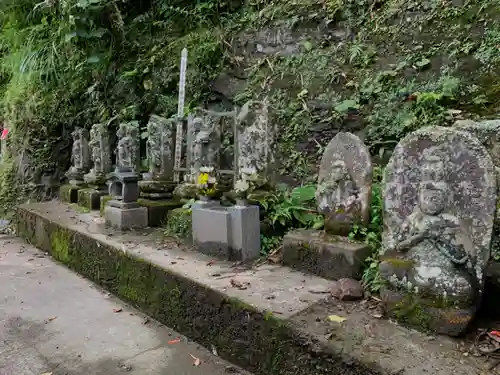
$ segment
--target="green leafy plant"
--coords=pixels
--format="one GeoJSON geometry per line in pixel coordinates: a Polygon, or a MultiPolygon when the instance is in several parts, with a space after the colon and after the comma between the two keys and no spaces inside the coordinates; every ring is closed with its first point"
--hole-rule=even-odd
{"type": "Polygon", "coordinates": [[[372,255],[365,260],[365,268],[363,272],[362,279],[363,285],[369,290],[373,292],[378,292],[382,285],[382,280],[380,276],[378,268],[379,264],[379,252],[381,248],[381,240],[383,225],[382,208],[383,200],[381,187],[383,170],[379,167],[375,167],[374,170],[372,185],[372,194],[370,223],[366,226],[355,225],[348,238],[362,241],[372,247],[372,255]]]}
{"type": "Polygon", "coordinates": [[[283,187],[270,194],[260,197],[250,194],[249,199],[258,203],[265,211],[266,218],[272,226],[280,226],[283,228],[296,228],[301,227],[319,229],[323,228],[324,222],[323,215],[319,214],[315,207],[315,197],[316,187],[312,185],[297,187],[291,190],[283,187]]]}

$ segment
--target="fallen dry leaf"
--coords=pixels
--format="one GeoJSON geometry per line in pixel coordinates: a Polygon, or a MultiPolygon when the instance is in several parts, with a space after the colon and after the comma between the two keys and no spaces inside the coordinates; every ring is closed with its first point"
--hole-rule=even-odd
{"type": "Polygon", "coordinates": [[[122,308],[117,308],[113,309],[113,312],[116,313],[122,312],[122,308]]]}
{"type": "Polygon", "coordinates": [[[383,316],[383,314],[378,313],[376,314],[372,314],[373,317],[377,319],[381,319],[383,316]]]}
{"type": "Polygon", "coordinates": [[[50,322],[58,318],[55,316],[48,318],[48,322],[50,322]]]}
{"type": "Polygon", "coordinates": [[[213,266],[211,265],[215,264],[215,260],[211,260],[205,265],[209,266],[213,266]]]}
{"type": "Polygon", "coordinates": [[[348,319],[345,318],[337,315],[329,315],[328,318],[328,320],[332,322],[339,323],[343,322],[348,319]]]}
{"type": "Polygon", "coordinates": [[[190,355],[193,359],[194,360],[193,365],[193,366],[197,367],[201,364],[201,360],[200,359],[196,357],[191,354],[190,355]]]}
{"type": "Polygon", "coordinates": [[[54,373],[52,372],[48,372],[41,374],[42,375],[51,375],[54,373]]]}
{"type": "Polygon", "coordinates": [[[175,344],[180,343],[181,339],[180,341],[180,338],[178,338],[168,341],[168,344],[175,344]]]}

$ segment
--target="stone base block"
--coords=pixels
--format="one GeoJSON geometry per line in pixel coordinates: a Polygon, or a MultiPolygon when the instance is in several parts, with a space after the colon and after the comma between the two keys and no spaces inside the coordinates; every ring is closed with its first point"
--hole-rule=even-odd
{"type": "Polygon", "coordinates": [[[59,190],[59,196],[60,200],[66,203],[77,203],[78,201],[78,191],[83,187],[76,186],[69,184],[65,184],[67,185],[62,185],[59,190]]]}
{"type": "Polygon", "coordinates": [[[231,241],[230,234],[231,217],[227,208],[218,205],[206,204],[196,204],[192,206],[192,225],[193,243],[196,249],[202,253],[219,257],[223,259],[231,259],[231,250],[230,245],[231,241]]]}
{"type": "Polygon", "coordinates": [[[99,210],[100,206],[101,196],[107,195],[107,191],[98,190],[93,188],[86,188],[78,190],[78,205],[85,208],[89,210],[99,210]]]}
{"type": "Polygon", "coordinates": [[[168,212],[174,209],[182,207],[183,204],[181,202],[174,200],[158,200],[142,199],[142,198],[138,200],[139,205],[147,208],[148,212],[148,222],[150,227],[155,227],[163,225],[166,221],[168,212]]]}
{"type": "Polygon", "coordinates": [[[362,270],[363,263],[367,257],[371,255],[372,250],[370,246],[360,242],[352,241],[345,237],[329,235],[323,231],[311,230],[296,230],[285,235],[283,242],[283,264],[299,270],[330,279],[337,280],[343,278],[347,278],[360,279],[362,270]]]}
{"type": "Polygon", "coordinates": [[[442,303],[419,296],[413,294],[401,292],[383,288],[381,291],[381,297],[384,304],[386,313],[388,316],[398,320],[401,324],[409,326],[426,333],[430,332],[455,337],[460,336],[465,333],[477,310],[474,306],[466,308],[462,308],[451,306],[447,306],[442,303]]]}
{"type": "Polygon", "coordinates": [[[260,255],[261,246],[260,235],[260,229],[259,206],[249,206],[251,205],[241,206],[237,205],[229,208],[231,219],[231,237],[232,259],[240,261],[247,261],[257,259],[260,255]]]}
{"type": "Polygon", "coordinates": [[[119,208],[115,207],[107,206],[105,209],[105,221],[107,225],[120,230],[137,229],[143,228],[148,226],[148,213],[147,208],[143,207],[124,209],[119,208]]]}
{"type": "Polygon", "coordinates": [[[111,200],[113,199],[113,197],[109,195],[105,195],[100,197],[100,215],[101,217],[104,216],[105,208],[107,207],[107,203],[111,200]]]}

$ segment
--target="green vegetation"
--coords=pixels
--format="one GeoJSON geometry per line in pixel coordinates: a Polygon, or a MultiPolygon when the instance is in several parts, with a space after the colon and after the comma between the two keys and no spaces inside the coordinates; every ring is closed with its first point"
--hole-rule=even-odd
{"type": "MultiPolygon", "coordinates": [[[[326,144],[339,129],[362,132],[375,160],[381,164],[401,137],[422,126],[452,123],[456,115],[487,116],[497,112],[500,89],[500,31],[500,0],[466,0],[460,5],[440,0],[413,2],[401,0],[251,0],[240,2],[229,0],[143,0],[68,0],[64,1],[4,0],[0,4],[0,119],[10,130],[6,153],[0,163],[0,214],[7,215],[14,204],[31,197],[43,172],[59,175],[68,168],[71,132],[76,126],[89,127],[96,122],[105,122],[113,129],[119,121],[138,120],[143,127],[151,113],[171,117],[176,111],[179,58],[182,47],[189,50],[186,112],[197,106],[212,103],[223,106],[241,105],[245,100],[267,98],[280,131],[278,149],[283,155],[280,173],[304,187],[294,191],[283,189],[258,201],[264,209],[263,245],[265,253],[277,247],[285,228],[321,227],[321,219],[314,210],[313,188],[307,184],[314,182],[318,159],[326,144]],[[222,73],[244,84],[223,98],[213,87],[222,73]]],[[[372,222],[367,228],[356,228],[351,235],[371,243],[375,249],[364,276],[365,283],[376,291],[379,284],[376,268],[381,226],[380,179],[375,176],[372,222]]],[[[188,223],[175,230],[186,234],[188,223]]],[[[229,90],[229,82],[221,84],[229,90]]]]}

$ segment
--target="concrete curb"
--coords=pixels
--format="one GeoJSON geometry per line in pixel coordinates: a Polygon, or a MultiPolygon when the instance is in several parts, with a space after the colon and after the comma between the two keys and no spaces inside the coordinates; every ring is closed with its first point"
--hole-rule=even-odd
{"type": "MultiPolygon", "coordinates": [[[[252,281],[257,286],[251,290],[239,290],[235,288],[219,288],[217,283],[228,283],[228,279],[211,281],[212,287],[195,278],[202,270],[192,262],[192,268],[183,273],[176,269],[177,265],[165,266],[165,254],[150,246],[138,246],[128,249],[116,238],[91,230],[88,222],[83,224],[67,206],[59,202],[19,206],[17,213],[17,234],[40,249],[50,253],[55,259],[156,319],[208,348],[216,347],[219,356],[257,374],[311,375],[330,374],[354,375],[405,374],[440,374],[468,375],[477,372],[477,366],[461,363],[449,349],[455,344],[436,340],[433,344],[419,334],[380,320],[381,330],[368,338],[365,329],[370,317],[366,314],[347,311],[337,303],[335,307],[324,301],[325,295],[284,287],[274,300],[265,299],[264,290],[270,284],[279,285],[309,277],[279,266],[256,275],[252,281]],[[339,310],[348,316],[348,323],[339,327],[325,322],[326,316],[339,310]],[[390,347],[391,355],[372,348],[378,345],[390,347]]],[[[305,281],[308,288],[327,288],[328,281],[312,276],[305,281]]],[[[181,256],[199,259],[200,255],[180,251],[181,256]]],[[[170,252],[175,256],[177,249],[170,252]]]]}

